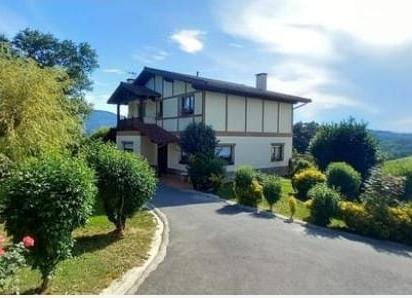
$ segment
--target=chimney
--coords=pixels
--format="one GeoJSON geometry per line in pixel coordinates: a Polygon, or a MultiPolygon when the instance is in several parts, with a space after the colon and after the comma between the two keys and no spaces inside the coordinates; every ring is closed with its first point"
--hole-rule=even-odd
{"type": "Polygon", "coordinates": [[[256,74],[256,88],[263,90],[267,90],[267,73],[260,73],[256,74]]]}
{"type": "Polygon", "coordinates": [[[128,84],[133,84],[135,80],[133,78],[129,78],[126,80],[128,84]]]}

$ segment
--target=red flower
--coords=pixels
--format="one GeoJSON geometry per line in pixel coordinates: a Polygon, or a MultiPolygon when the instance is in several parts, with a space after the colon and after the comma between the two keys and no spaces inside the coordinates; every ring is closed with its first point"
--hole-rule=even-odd
{"type": "Polygon", "coordinates": [[[25,236],[22,240],[25,248],[29,248],[34,247],[35,242],[33,238],[29,236],[25,236]]]}
{"type": "Polygon", "coordinates": [[[5,251],[1,246],[0,248],[0,256],[2,256],[5,252],[5,251]]]}

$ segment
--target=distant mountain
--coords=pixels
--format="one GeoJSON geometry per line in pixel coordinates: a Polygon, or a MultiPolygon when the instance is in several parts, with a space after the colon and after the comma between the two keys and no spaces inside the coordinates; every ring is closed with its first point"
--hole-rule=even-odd
{"type": "MultiPolygon", "coordinates": [[[[384,150],[387,155],[388,159],[394,159],[412,155],[412,133],[399,133],[387,131],[375,130],[371,130],[371,132],[379,141],[383,150],[384,150]]],[[[106,111],[98,110],[94,110],[87,121],[86,126],[86,132],[89,134],[102,127],[113,127],[116,125],[117,117],[114,113],[106,111]]]]}
{"type": "Polygon", "coordinates": [[[117,116],[116,114],[111,112],[100,110],[93,110],[93,111],[89,117],[86,122],[85,129],[87,134],[90,134],[102,127],[112,127],[116,126],[117,116]]]}
{"type": "Polygon", "coordinates": [[[375,130],[371,130],[371,133],[379,140],[381,147],[386,154],[389,159],[395,159],[412,155],[412,133],[399,133],[387,131],[375,130]]]}

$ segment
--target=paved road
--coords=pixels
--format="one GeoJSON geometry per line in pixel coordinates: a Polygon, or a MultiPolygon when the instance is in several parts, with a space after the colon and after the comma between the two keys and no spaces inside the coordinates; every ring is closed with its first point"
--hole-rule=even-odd
{"type": "Polygon", "coordinates": [[[153,202],[168,218],[170,226],[170,240],[166,258],[159,266],[144,282],[138,290],[138,294],[379,294],[412,294],[412,249],[403,246],[317,228],[307,228],[295,223],[287,223],[280,219],[250,212],[236,206],[231,206],[202,194],[192,193],[162,186],[153,202]]]}

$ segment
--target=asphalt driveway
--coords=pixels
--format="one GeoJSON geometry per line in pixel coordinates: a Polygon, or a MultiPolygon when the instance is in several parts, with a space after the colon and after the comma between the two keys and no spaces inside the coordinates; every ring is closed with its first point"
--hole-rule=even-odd
{"type": "Polygon", "coordinates": [[[161,186],[153,203],[167,216],[170,226],[169,244],[165,260],[150,275],[139,288],[137,294],[412,294],[412,249],[401,245],[318,228],[307,228],[295,223],[286,223],[281,219],[246,211],[242,208],[225,204],[221,201],[202,194],[161,186]]]}

